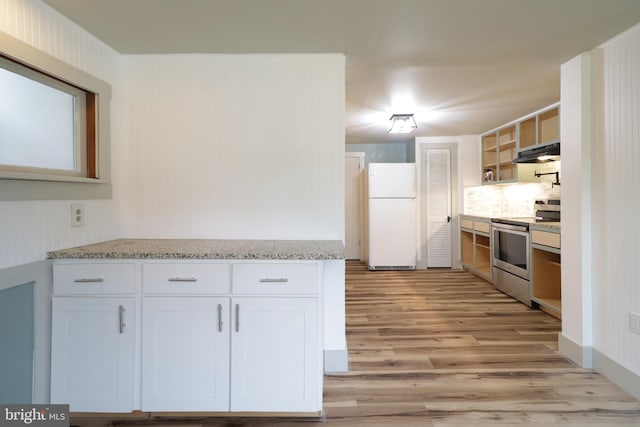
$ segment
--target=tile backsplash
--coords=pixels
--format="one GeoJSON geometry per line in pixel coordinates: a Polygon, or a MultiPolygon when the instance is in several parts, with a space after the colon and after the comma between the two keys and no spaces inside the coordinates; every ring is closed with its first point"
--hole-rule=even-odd
{"type": "MultiPolygon", "coordinates": [[[[468,187],[464,188],[464,214],[492,217],[503,216],[511,217],[534,216],[534,203],[535,199],[552,198],[560,198],[560,187],[550,184],[555,181],[555,176],[550,175],[541,177],[541,183],[522,183],[491,185],[468,187]]],[[[551,172],[560,171],[560,161],[541,164],[540,172],[551,172]]]]}

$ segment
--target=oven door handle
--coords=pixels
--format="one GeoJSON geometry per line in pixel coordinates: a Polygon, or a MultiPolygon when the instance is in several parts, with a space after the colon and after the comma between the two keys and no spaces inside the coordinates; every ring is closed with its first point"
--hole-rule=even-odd
{"type": "Polygon", "coordinates": [[[492,226],[497,229],[503,229],[507,231],[511,230],[523,232],[528,233],[529,229],[530,228],[526,226],[522,226],[507,224],[494,222],[493,221],[492,226]]]}

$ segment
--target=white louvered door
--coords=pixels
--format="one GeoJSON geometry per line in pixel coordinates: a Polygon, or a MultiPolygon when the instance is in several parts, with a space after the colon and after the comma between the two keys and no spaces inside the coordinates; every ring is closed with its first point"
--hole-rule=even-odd
{"type": "Polygon", "coordinates": [[[427,268],[451,267],[451,159],[450,149],[428,149],[426,159],[427,192],[427,264],[427,268]]]}

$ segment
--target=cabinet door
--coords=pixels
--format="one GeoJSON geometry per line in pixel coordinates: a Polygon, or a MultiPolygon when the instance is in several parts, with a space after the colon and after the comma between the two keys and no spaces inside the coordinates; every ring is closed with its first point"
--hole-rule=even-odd
{"type": "Polygon", "coordinates": [[[321,410],[322,384],[321,353],[317,302],[317,298],[286,298],[246,297],[232,299],[232,358],[231,411],[302,411],[309,412],[321,410]]]}
{"type": "Polygon", "coordinates": [[[70,410],[76,412],[129,412],[134,410],[136,321],[135,298],[97,298],[65,297],[53,299],[52,308],[51,398],[51,403],[70,404],[70,410]]]}
{"type": "Polygon", "coordinates": [[[145,297],[143,304],[142,383],[142,411],[229,411],[229,298],[201,297],[145,297]]]}

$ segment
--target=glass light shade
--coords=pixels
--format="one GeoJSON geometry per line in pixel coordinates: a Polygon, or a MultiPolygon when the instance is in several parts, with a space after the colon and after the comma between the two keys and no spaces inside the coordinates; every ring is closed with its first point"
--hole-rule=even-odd
{"type": "Polygon", "coordinates": [[[409,133],[416,129],[417,125],[413,116],[413,114],[393,114],[390,118],[390,126],[387,133],[409,133]]]}

